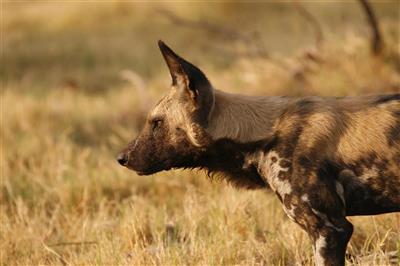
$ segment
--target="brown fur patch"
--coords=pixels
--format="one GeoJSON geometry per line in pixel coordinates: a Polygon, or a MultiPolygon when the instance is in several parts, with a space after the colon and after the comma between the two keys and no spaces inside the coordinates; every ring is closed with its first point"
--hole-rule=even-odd
{"type": "Polygon", "coordinates": [[[346,132],[340,139],[337,149],[337,156],[341,158],[344,162],[349,163],[354,162],[366,154],[374,152],[379,156],[382,155],[386,156],[392,152],[388,144],[385,133],[389,131],[396,122],[396,120],[390,111],[388,111],[382,108],[374,107],[368,108],[368,109],[349,114],[348,127],[346,132]]]}

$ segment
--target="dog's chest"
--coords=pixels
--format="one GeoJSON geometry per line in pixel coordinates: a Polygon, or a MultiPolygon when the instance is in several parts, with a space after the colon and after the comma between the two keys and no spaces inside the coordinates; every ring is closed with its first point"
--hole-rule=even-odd
{"type": "Polygon", "coordinates": [[[252,165],[256,167],[261,177],[268,183],[272,190],[279,194],[282,198],[283,197],[288,194],[292,194],[292,186],[290,182],[291,166],[291,161],[283,157],[277,152],[273,150],[266,152],[258,152],[254,154],[248,155],[246,159],[246,165],[252,165]]]}

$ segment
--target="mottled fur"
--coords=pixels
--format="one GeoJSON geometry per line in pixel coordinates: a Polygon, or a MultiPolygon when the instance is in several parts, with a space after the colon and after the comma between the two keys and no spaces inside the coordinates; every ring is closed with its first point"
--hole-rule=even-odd
{"type": "Polygon", "coordinates": [[[198,168],[223,177],[238,186],[249,188],[260,188],[270,186],[282,202],[286,214],[304,229],[313,241],[317,265],[343,265],[346,247],[354,228],[345,217],[351,215],[366,215],[400,211],[400,94],[389,95],[335,98],[307,97],[302,98],[280,97],[258,97],[230,94],[214,89],[201,70],[177,55],[161,41],[159,45],[171,73],[172,87],[169,92],[150,113],[143,131],[120,155],[118,160],[123,165],[141,174],[149,174],[173,168],[198,168]]]}

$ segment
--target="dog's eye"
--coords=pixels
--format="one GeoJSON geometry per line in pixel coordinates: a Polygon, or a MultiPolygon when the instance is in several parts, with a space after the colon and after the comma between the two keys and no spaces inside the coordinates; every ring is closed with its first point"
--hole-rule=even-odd
{"type": "Polygon", "coordinates": [[[152,120],[152,129],[153,131],[158,128],[161,124],[162,123],[162,119],[156,119],[152,120]]]}

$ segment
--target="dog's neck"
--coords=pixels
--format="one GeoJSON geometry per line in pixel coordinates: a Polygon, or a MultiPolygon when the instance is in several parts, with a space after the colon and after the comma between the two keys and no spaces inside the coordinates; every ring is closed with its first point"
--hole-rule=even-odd
{"type": "Polygon", "coordinates": [[[289,100],[283,97],[249,96],[228,93],[217,90],[214,90],[215,96],[215,105],[210,116],[209,124],[206,130],[213,140],[223,139],[226,138],[241,143],[247,143],[262,140],[268,138],[274,134],[273,127],[275,122],[282,112],[289,100]]]}
{"type": "Polygon", "coordinates": [[[200,151],[189,162],[185,162],[183,167],[192,168],[199,168],[206,169],[208,172],[216,175],[239,187],[256,188],[264,187],[268,186],[265,181],[261,178],[256,168],[252,165],[247,163],[247,158],[259,150],[265,150],[275,143],[276,137],[274,125],[290,102],[290,98],[284,97],[273,97],[247,96],[243,95],[226,93],[214,89],[215,103],[210,115],[208,126],[205,131],[210,138],[210,142],[206,151],[200,151]]]}
{"type": "Polygon", "coordinates": [[[251,188],[262,188],[267,186],[266,182],[262,179],[254,165],[248,163],[248,157],[251,156],[260,150],[267,150],[276,143],[274,138],[255,142],[247,143],[238,143],[229,139],[222,139],[215,141],[204,151],[198,150],[191,159],[183,163],[183,168],[190,168],[205,169],[208,173],[209,176],[215,176],[218,178],[224,179],[230,183],[238,187],[251,188]]]}

